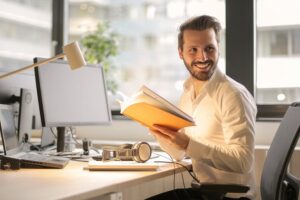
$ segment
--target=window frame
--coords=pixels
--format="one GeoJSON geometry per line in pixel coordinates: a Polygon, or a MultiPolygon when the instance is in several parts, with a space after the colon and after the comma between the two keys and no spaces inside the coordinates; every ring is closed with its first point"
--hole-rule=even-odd
{"type": "MultiPolygon", "coordinates": [[[[254,97],[256,93],[256,66],[257,64],[256,59],[257,55],[256,50],[256,34],[257,30],[256,25],[256,0],[246,0],[242,1],[236,0],[226,0],[225,7],[226,5],[226,74],[242,84],[248,89],[254,97]],[[243,47],[247,46],[247,48],[243,47]]],[[[288,104],[257,104],[258,111],[257,116],[257,121],[280,121],[288,108],[288,104]]]]}
{"type": "MultiPolygon", "coordinates": [[[[257,33],[256,24],[256,0],[246,0],[242,1],[238,0],[225,0],[226,26],[226,34],[225,38],[226,46],[225,58],[226,62],[226,74],[242,84],[248,89],[253,96],[255,96],[256,90],[256,82],[255,78],[256,70],[256,31],[257,33]],[[247,48],[243,47],[247,46],[247,48]]],[[[68,0],[53,0],[53,30],[52,39],[55,45],[55,54],[60,53],[65,41],[67,41],[67,34],[68,26],[67,26],[69,2],[68,0]]],[[[288,104],[276,104],[272,105],[264,104],[257,104],[258,109],[257,120],[277,121],[281,119],[288,108],[288,104]]],[[[112,110],[112,115],[116,116],[120,115],[120,110],[112,110]]]]}
{"type": "Polygon", "coordinates": [[[68,0],[52,0],[52,41],[54,48],[54,54],[56,55],[62,53],[62,49],[64,45],[67,40],[67,33],[68,28],[67,23],[69,12],[68,0]]]}

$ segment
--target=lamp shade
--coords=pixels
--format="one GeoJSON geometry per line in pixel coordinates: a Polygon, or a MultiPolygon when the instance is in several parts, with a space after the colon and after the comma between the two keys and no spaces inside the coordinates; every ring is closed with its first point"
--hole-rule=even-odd
{"type": "Polygon", "coordinates": [[[81,67],[86,65],[86,63],[80,49],[78,44],[77,42],[73,42],[63,47],[63,52],[67,58],[68,62],[70,66],[73,70],[81,67]]]}

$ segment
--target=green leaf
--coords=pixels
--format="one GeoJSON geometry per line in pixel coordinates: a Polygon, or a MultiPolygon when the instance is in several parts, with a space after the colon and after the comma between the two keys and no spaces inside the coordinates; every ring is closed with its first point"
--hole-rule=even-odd
{"type": "Polygon", "coordinates": [[[117,81],[114,79],[113,75],[116,68],[111,61],[111,57],[118,55],[118,48],[116,40],[118,36],[116,33],[110,31],[109,24],[107,23],[99,23],[95,31],[87,34],[82,38],[80,42],[83,49],[83,53],[85,58],[88,63],[96,64],[100,63],[103,67],[105,73],[107,85],[107,89],[114,93],[115,93],[118,87],[117,81]]]}

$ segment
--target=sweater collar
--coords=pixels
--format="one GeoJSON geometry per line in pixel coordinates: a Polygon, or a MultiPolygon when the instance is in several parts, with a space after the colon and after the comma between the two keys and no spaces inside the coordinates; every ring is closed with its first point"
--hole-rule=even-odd
{"type": "MultiPolygon", "coordinates": [[[[201,92],[200,93],[200,94],[204,92],[204,91],[210,94],[212,93],[219,83],[221,81],[224,79],[225,75],[224,73],[220,71],[218,67],[217,67],[214,72],[210,79],[205,82],[201,92]]],[[[192,79],[191,75],[184,83],[183,88],[184,86],[184,90],[188,90],[189,91],[193,89],[192,79]]]]}

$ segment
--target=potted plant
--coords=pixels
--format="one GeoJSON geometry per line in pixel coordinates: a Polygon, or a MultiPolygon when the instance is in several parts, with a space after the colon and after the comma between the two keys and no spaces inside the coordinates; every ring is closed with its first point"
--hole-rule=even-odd
{"type": "Polygon", "coordinates": [[[98,64],[100,63],[103,67],[105,74],[106,82],[108,91],[110,91],[113,95],[117,91],[118,85],[115,77],[115,73],[116,67],[112,61],[112,57],[116,56],[118,52],[118,48],[116,40],[117,39],[117,35],[109,29],[108,23],[99,23],[95,31],[87,33],[81,40],[80,42],[83,48],[83,53],[85,58],[88,63],[94,64],[98,64]]]}

